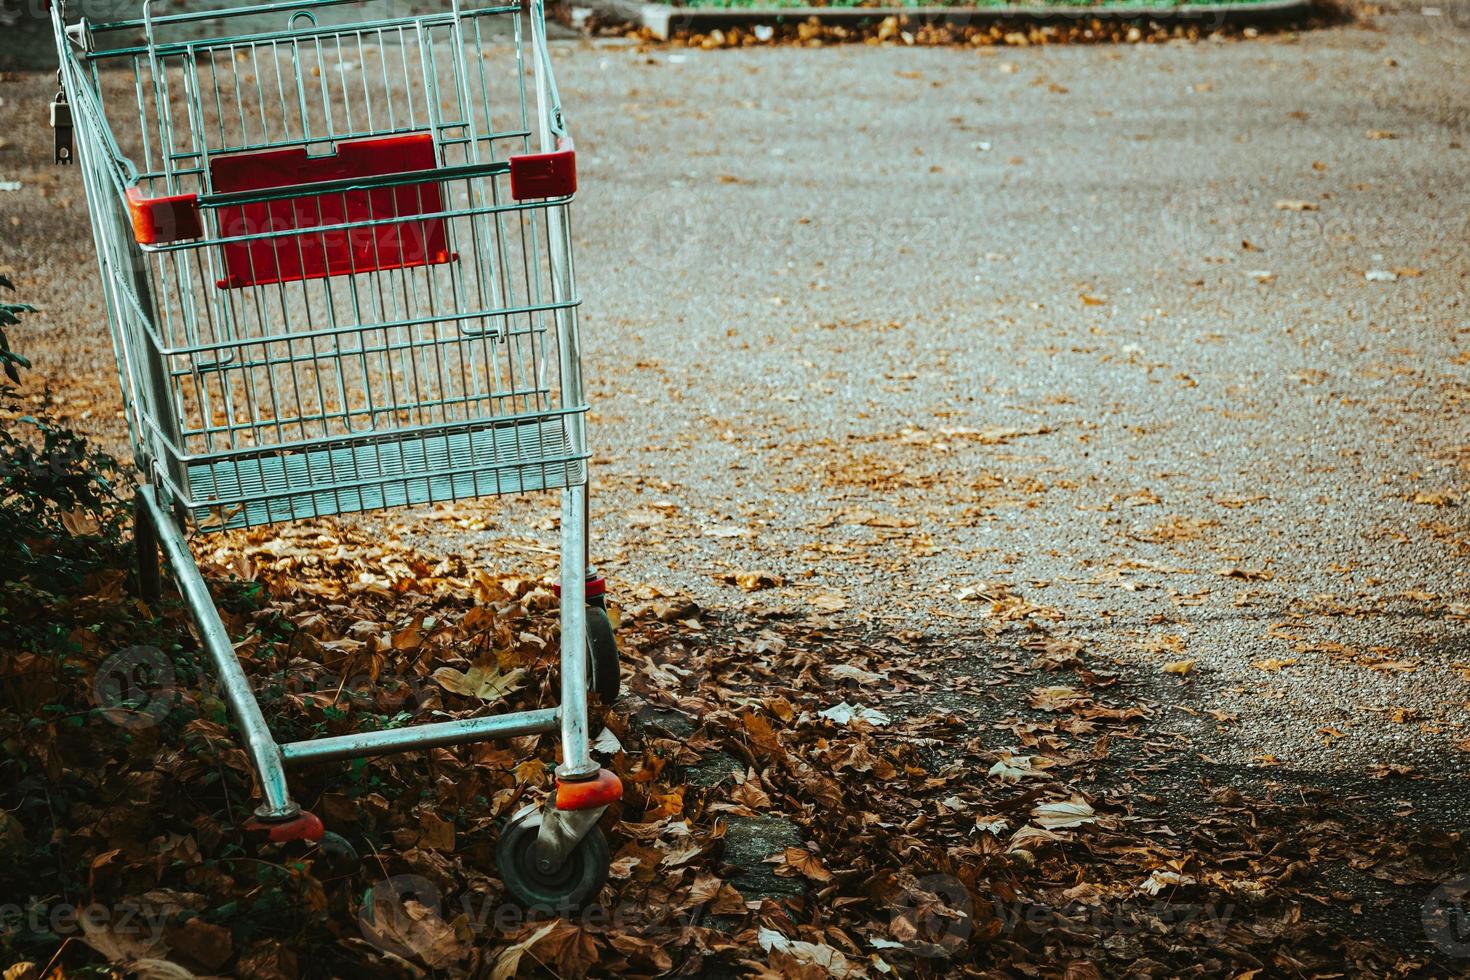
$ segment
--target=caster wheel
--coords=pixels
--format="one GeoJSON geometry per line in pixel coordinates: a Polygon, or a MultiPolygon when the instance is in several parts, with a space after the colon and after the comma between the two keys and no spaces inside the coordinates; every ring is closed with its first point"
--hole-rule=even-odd
{"type": "Polygon", "coordinates": [[[153,517],[146,504],[140,496],[134,499],[134,538],[136,557],[137,590],[139,597],[149,604],[155,604],[161,596],[161,570],[159,544],[153,517]]]}
{"type": "Polygon", "coordinates": [[[361,868],[361,861],[354,847],[343,836],[326,830],[317,842],[318,853],[327,871],[334,876],[340,877],[352,875],[361,868]]]}
{"type": "Polygon", "coordinates": [[[513,897],[529,909],[568,911],[579,909],[594,900],[607,878],[610,861],[610,853],[606,839],[600,829],[594,826],[558,868],[543,868],[535,855],[535,845],[541,820],[539,810],[512,818],[502,833],[497,850],[497,863],[503,881],[513,897]]]}
{"type": "Polygon", "coordinates": [[[599,696],[603,704],[610,707],[620,695],[621,685],[619,655],[613,628],[606,609],[600,606],[588,605],[586,619],[589,654],[589,689],[599,696]]]}

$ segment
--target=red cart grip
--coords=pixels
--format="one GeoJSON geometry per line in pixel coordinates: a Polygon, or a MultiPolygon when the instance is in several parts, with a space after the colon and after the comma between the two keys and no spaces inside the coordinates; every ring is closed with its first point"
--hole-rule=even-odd
{"type": "Polygon", "coordinates": [[[188,194],[148,198],[136,185],[127,189],[126,196],[135,238],[139,244],[161,244],[204,237],[199,211],[197,194],[188,194]]]}

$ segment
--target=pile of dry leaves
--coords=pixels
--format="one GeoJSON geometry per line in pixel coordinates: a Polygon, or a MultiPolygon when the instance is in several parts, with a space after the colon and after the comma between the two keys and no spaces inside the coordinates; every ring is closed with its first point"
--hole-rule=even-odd
{"type": "MultiPolygon", "coordinates": [[[[1254,38],[1266,31],[1297,28],[1308,24],[1278,23],[1260,27],[1244,26],[1206,16],[1190,21],[1162,22],[1145,18],[1131,21],[1074,15],[1069,11],[1054,23],[1039,22],[1034,18],[968,23],[962,14],[932,21],[891,14],[857,23],[825,23],[813,16],[805,19],[775,18],[768,24],[697,30],[678,26],[677,16],[666,42],[642,26],[590,18],[586,26],[597,34],[632,37],[649,46],[693,47],[705,50],[773,45],[816,47],[833,44],[852,44],[918,46],[1023,47],[1063,44],[1154,44],[1210,38],[1254,38]]],[[[1337,19],[1339,15],[1324,5],[1313,19],[1337,19]]]]}
{"type": "MultiPolygon", "coordinates": [[[[561,919],[530,919],[507,900],[492,857],[500,824],[516,807],[545,798],[556,740],[536,737],[311,768],[295,775],[295,794],[362,853],[355,870],[324,852],[262,849],[240,830],[252,804],[252,776],[175,604],[153,611],[128,598],[119,572],[94,578],[58,614],[89,623],[65,674],[6,652],[5,748],[33,774],[4,790],[6,854],[45,857],[8,881],[3,951],[21,962],[7,978],[114,970],[151,976],[748,975],[779,977],[1207,975],[1433,974],[1444,964],[1358,927],[1363,896],[1334,884],[1323,869],[1340,862],[1389,886],[1427,887],[1468,862],[1463,841],[1375,819],[1325,793],[1284,797],[1207,785],[1144,692],[1131,689],[1054,628],[1052,611],[997,587],[987,632],[956,645],[914,633],[862,634],[823,614],[721,615],[651,588],[620,597],[625,695],[613,709],[595,708],[598,753],[628,789],[604,820],[613,848],[612,877],[595,908],[561,919]],[[145,634],[166,650],[164,674],[131,711],[97,706],[106,659],[145,634]]],[[[198,553],[279,739],[298,738],[555,703],[556,600],[541,577],[493,578],[453,557],[433,558],[335,522],[312,522],[200,540],[198,553]]]]}

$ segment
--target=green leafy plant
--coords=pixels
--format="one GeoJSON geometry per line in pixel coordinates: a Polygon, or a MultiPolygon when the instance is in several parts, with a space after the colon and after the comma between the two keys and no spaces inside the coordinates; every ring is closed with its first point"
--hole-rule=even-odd
{"type": "MultiPolygon", "coordinates": [[[[81,436],[49,419],[21,412],[13,384],[20,384],[20,368],[30,369],[30,361],[13,350],[8,330],[20,324],[22,315],[37,311],[27,303],[7,302],[0,305],[0,364],[9,383],[0,382],[0,525],[0,559],[5,562],[7,584],[27,580],[35,587],[54,588],[60,578],[74,580],[106,559],[120,542],[121,516],[114,490],[119,465],[108,455],[92,449],[81,436]]],[[[0,276],[0,288],[13,291],[15,286],[8,277],[0,276]]]]}
{"type": "MultiPolygon", "coordinates": [[[[14,383],[19,383],[20,379],[19,368],[30,368],[31,364],[27,359],[15,353],[11,348],[8,335],[8,328],[19,325],[21,314],[37,312],[34,307],[23,303],[0,303],[0,362],[7,377],[14,383]]],[[[0,276],[0,287],[10,291],[15,289],[13,282],[7,276],[0,276]]]]}

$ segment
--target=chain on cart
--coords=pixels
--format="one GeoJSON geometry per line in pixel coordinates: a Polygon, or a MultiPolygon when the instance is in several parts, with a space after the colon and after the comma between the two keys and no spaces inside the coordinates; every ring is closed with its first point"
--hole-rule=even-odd
{"type": "Polygon", "coordinates": [[[160,549],[195,617],[260,780],[262,802],[251,825],[275,841],[323,838],[322,823],[290,799],[286,766],[558,730],[563,751],[552,800],[516,814],[502,835],[499,853],[505,883],[527,904],[578,904],[591,900],[605,879],[609,851],[596,822],[622,786],[590,758],[587,731],[589,690],[610,702],[618,693],[618,662],[601,580],[587,567],[587,437],[568,208],[576,188],[575,156],[550,68],[541,0],[398,17],[390,0],[299,0],[156,16],[145,2],[137,18],[94,24],[52,8],[62,83],[50,110],[58,162],[77,160],[83,175],[130,433],[138,469],[139,583],[150,598],[161,588],[160,549]],[[551,708],[281,744],[274,741],[188,547],[187,535],[321,516],[544,489],[561,495],[561,705],[551,708]]]}

